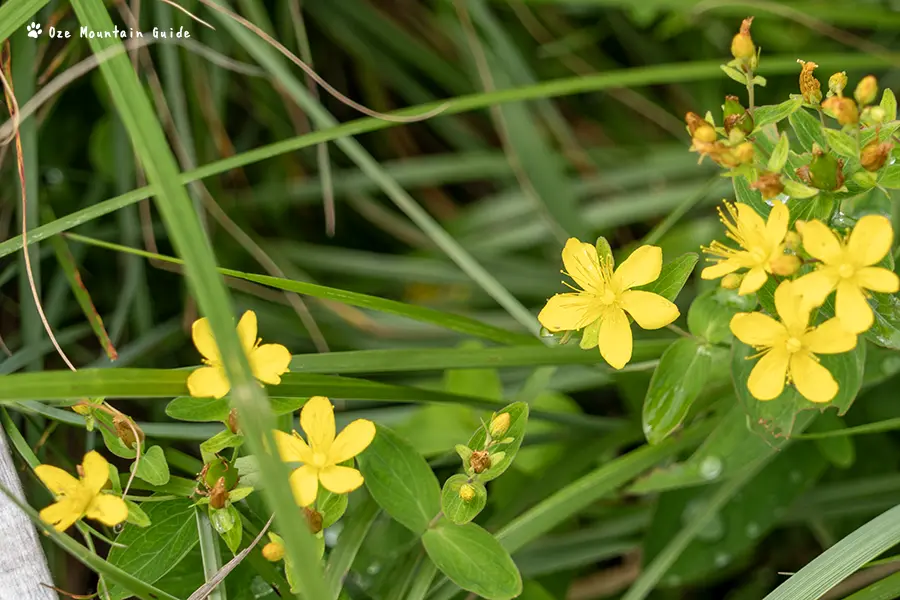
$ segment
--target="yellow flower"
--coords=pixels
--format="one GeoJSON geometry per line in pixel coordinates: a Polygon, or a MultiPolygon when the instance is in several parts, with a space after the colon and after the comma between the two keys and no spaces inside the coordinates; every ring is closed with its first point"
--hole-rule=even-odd
{"type": "Polygon", "coordinates": [[[836,315],[846,330],[855,333],[862,333],[872,326],[874,318],[871,308],[866,300],[866,290],[889,293],[896,293],[900,287],[900,281],[895,273],[885,268],[872,266],[881,261],[891,249],[893,233],[890,221],[883,216],[867,215],[859,220],[846,241],[842,241],[824,224],[817,220],[806,222],[798,221],[796,225],[807,253],[822,262],[818,269],[797,279],[795,283],[799,292],[807,298],[811,304],[818,306],[836,289],[836,315]]]}
{"type": "Polygon", "coordinates": [[[798,292],[794,283],[785,280],[777,288],[774,295],[775,306],[781,322],[759,312],[737,314],[731,320],[730,329],[738,339],[762,352],[762,357],[751,371],[748,381],[748,390],[758,400],[772,400],[782,393],[786,380],[792,382],[800,394],[812,402],[828,402],[837,394],[839,387],[829,371],[819,363],[816,354],[835,354],[849,351],[855,347],[857,340],[855,335],[845,330],[835,317],[816,327],[809,327],[809,318],[812,307],[798,292]]]}
{"type": "Polygon", "coordinates": [[[783,275],[785,270],[792,272],[800,264],[796,257],[784,254],[784,240],[788,231],[789,211],[783,203],[775,200],[767,221],[763,220],[752,207],[742,203],[731,204],[726,202],[725,206],[730,219],[719,209],[720,219],[726,228],[726,236],[737,243],[741,249],[734,249],[714,240],[709,247],[704,247],[703,251],[717,258],[716,264],[705,268],[701,273],[701,278],[707,280],[719,278],[741,269],[748,269],[740,285],[739,294],[744,295],[756,292],[764,285],[768,277],[776,269],[783,275]]]}
{"type": "Polygon", "coordinates": [[[128,508],[124,501],[117,496],[102,493],[102,489],[109,479],[110,472],[108,463],[104,457],[94,450],[84,456],[82,467],[83,475],[80,480],[63,470],[51,465],[38,465],[34,472],[54,495],[56,502],[40,511],[40,517],[59,531],[64,531],[83,516],[97,520],[111,527],[127,520],[128,508]]]}
{"type": "Polygon", "coordinates": [[[291,474],[290,482],[295,498],[300,506],[307,507],[316,500],[319,481],[325,489],[337,494],[349,493],[362,485],[363,477],[358,470],[339,464],[356,456],[368,447],[375,435],[376,429],[371,421],[360,419],[353,421],[336,438],[333,406],[327,397],[316,396],[309,399],[301,410],[300,423],[309,441],[309,446],[295,430],[292,434],[274,430],[275,441],[282,461],[304,463],[291,474]]]}
{"type": "MultiPolygon", "coordinates": [[[[257,318],[254,311],[245,311],[237,326],[237,333],[250,364],[254,377],[265,384],[278,385],[281,381],[281,375],[287,371],[291,358],[290,352],[283,345],[277,344],[260,345],[261,340],[257,338],[257,318]]],[[[192,372],[187,381],[187,385],[191,396],[221,398],[229,392],[231,385],[227,378],[217,345],[211,331],[207,318],[201,318],[193,323],[192,335],[195,346],[203,356],[203,362],[208,366],[199,368],[192,372]]]]}
{"type": "Polygon", "coordinates": [[[641,246],[613,272],[613,259],[601,260],[595,247],[570,237],[562,253],[565,272],[581,287],[574,293],[555,294],[547,303],[538,316],[540,323],[551,332],[578,330],[586,327],[581,347],[591,348],[599,344],[602,357],[615,369],[623,368],[632,357],[632,333],[626,311],[642,329],[658,329],[671,323],[681,314],[672,302],[654,293],[630,289],[655,281],[660,275],[662,264],[662,250],[655,246],[641,246]]]}

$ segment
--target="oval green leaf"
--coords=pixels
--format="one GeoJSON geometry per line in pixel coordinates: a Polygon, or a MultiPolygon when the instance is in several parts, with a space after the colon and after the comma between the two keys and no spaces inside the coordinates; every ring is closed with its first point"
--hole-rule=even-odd
{"type": "Polygon", "coordinates": [[[485,507],[487,500],[487,492],[483,484],[477,481],[470,481],[466,475],[457,474],[450,477],[443,486],[441,500],[441,508],[445,516],[454,523],[459,525],[467,523],[476,517],[485,507]],[[474,496],[468,500],[463,499],[460,492],[463,485],[469,485],[474,496]]]}
{"type": "Polygon", "coordinates": [[[463,589],[476,594],[488,600],[509,600],[519,595],[522,591],[522,581],[520,573],[509,554],[491,534],[474,523],[456,525],[442,519],[435,527],[427,530],[422,539],[426,551],[433,562],[450,580],[463,589]]]}
{"type": "Polygon", "coordinates": [[[131,465],[131,469],[135,476],[152,485],[160,486],[168,483],[170,476],[168,465],[162,448],[158,446],[151,446],[146,452],[141,455],[140,461],[136,461],[131,465]],[[137,469],[135,470],[135,465],[137,465],[137,469]]]}
{"type": "Polygon", "coordinates": [[[686,253],[679,256],[663,265],[659,277],[654,281],[646,285],[635,288],[639,290],[648,291],[662,296],[673,302],[685,284],[699,258],[696,253],[686,253]]]}

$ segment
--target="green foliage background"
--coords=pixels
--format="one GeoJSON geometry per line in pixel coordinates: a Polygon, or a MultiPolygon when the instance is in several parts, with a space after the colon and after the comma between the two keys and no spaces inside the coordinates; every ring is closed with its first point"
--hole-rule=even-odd
{"type": "MultiPolygon", "coordinates": [[[[797,91],[798,58],[817,61],[819,78],[846,69],[851,82],[876,73],[882,88],[897,88],[899,14],[887,2],[733,2],[578,0],[378,0],[239,0],[232,8],[310,63],[336,90],[375,110],[409,117],[440,109],[440,115],[412,124],[367,117],[320,89],[311,92],[302,72],[255,35],[199,2],[180,3],[216,28],[211,30],[158,0],[137,2],[141,30],[184,28],[192,34],[188,44],[153,43],[140,52],[139,76],[121,52],[52,95],[21,127],[30,253],[48,320],[79,373],[69,373],[49,342],[30,296],[21,250],[21,209],[14,147],[7,146],[0,173],[0,333],[9,352],[0,363],[3,427],[22,459],[73,468],[84,451],[104,444],[62,401],[103,397],[137,420],[168,470],[136,489],[184,498],[202,464],[197,445],[222,430],[191,404],[166,405],[185,393],[186,366],[199,364],[188,330],[197,314],[209,315],[236,387],[250,379],[229,319],[248,308],[258,312],[261,338],[288,345],[295,358],[271,406],[254,384],[235,400],[250,451],[259,452],[272,426],[287,428],[297,398],[326,394],[338,405],[338,426],[360,416],[390,428],[428,461],[441,484],[460,469],[454,446],[466,442],[483,418],[515,400],[531,404],[526,439],[509,471],[488,485],[487,506],[474,522],[492,533],[519,566],[526,599],[644,598],[761,599],[827,548],[833,549],[770,598],[815,598],[900,541],[898,455],[897,355],[870,345],[861,393],[844,417],[826,412],[802,436],[773,440],[746,425],[759,409],[735,397],[727,354],[701,354],[670,331],[640,332],[628,372],[614,373],[591,351],[540,337],[535,314],[551,294],[562,291],[559,252],[567,237],[607,238],[618,257],[642,240],[662,246],[667,261],[696,250],[721,232],[712,205],[734,192],[708,160],[698,166],[681,119],[687,111],[718,113],[724,95],[744,92],[719,70],[741,18],[752,14],[767,87],[757,89],[756,104],[776,104],[797,91]],[[678,404],[651,376],[664,353],[697,400],[645,435],[645,396],[678,404]],[[323,198],[334,196],[334,235],[330,235],[323,198]],[[119,357],[110,362],[98,314],[119,357]],[[834,436],[827,433],[860,425],[865,435],[834,436]]],[[[347,569],[342,593],[349,599],[466,598],[434,568],[413,533],[386,516],[360,491],[353,494],[346,516],[326,536],[328,569],[317,568],[315,541],[301,529],[285,537],[307,600],[330,597],[347,569]]],[[[109,558],[144,585],[63,539],[45,545],[56,585],[74,594],[94,591],[98,578],[68,554],[104,574],[111,590],[186,598],[232,555],[208,524],[181,499],[142,505],[153,523],[184,513],[153,535],[172,542],[155,574],[109,558]]],[[[16,96],[20,107],[57,76],[119,41],[78,38],[81,25],[98,30],[125,23],[118,3],[6,0],[0,7],[0,40],[8,40],[16,96]],[[42,23],[44,36],[27,38],[25,24],[42,23]],[[50,23],[74,39],[48,39],[50,23]]],[[[273,598],[284,577],[256,550],[227,579],[226,598],[273,598]]],[[[679,295],[680,327],[712,340],[728,331],[687,312],[716,294],[694,274],[679,295]]],[[[251,495],[242,518],[245,546],[268,518],[261,493],[251,495]]],[[[301,518],[284,484],[264,490],[279,523],[301,518]]],[[[899,563],[888,559],[852,581],[836,599],[894,572],[899,563]]],[[[481,539],[479,534],[440,522],[427,530],[425,548],[437,538],[481,539]]],[[[857,600],[900,596],[900,580],[892,577],[851,597],[857,600]]],[[[276,460],[259,460],[259,478],[282,482],[287,472],[276,460]]],[[[23,474],[31,505],[42,508],[50,498],[35,479],[23,474]]],[[[893,194],[878,206],[897,221],[893,194]]]]}

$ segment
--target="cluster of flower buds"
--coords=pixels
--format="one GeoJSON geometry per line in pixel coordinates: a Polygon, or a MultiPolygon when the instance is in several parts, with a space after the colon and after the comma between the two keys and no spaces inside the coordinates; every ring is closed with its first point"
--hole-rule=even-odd
{"type": "Polygon", "coordinates": [[[730,168],[734,168],[744,164],[752,164],[755,155],[755,151],[752,143],[744,139],[747,133],[747,127],[752,132],[753,124],[752,118],[741,106],[735,97],[731,96],[735,101],[731,102],[726,99],[725,117],[727,124],[725,128],[728,133],[728,138],[719,139],[714,124],[692,112],[687,113],[686,120],[688,131],[692,139],[692,145],[690,150],[699,154],[701,158],[708,156],[719,165],[730,168]],[[732,113],[728,111],[730,103],[732,113]],[[741,108],[739,112],[734,105],[741,108]]]}

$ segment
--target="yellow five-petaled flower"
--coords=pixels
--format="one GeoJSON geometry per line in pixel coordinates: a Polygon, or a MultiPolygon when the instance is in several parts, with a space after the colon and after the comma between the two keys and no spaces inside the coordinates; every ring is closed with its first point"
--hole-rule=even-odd
{"type": "Polygon", "coordinates": [[[784,241],[788,231],[789,211],[783,203],[775,200],[767,221],[763,220],[752,207],[742,203],[731,204],[725,203],[728,216],[719,209],[720,219],[726,228],[726,236],[738,244],[741,249],[735,249],[714,240],[709,247],[702,248],[704,252],[715,257],[716,264],[705,268],[701,273],[701,279],[716,279],[742,269],[747,269],[739,289],[739,294],[743,295],[755,292],[764,285],[770,273],[781,275],[790,275],[799,265],[799,261],[795,256],[784,254],[785,246],[784,241]]]}
{"type": "Polygon", "coordinates": [[[282,461],[304,463],[290,475],[290,483],[295,498],[299,505],[305,507],[311,505],[316,499],[320,482],[325,489],[337,494],[348,493],[360,487],[365,479],[356,469],[339,464],[355,457],[368,447],[375,435],[376,430],[373,422],[363,419],[352,421],[336,438],[333,407],[329,399],[320,395],[309,399],[301,410],[300,423],[309,441],[308,445],[296,431],[291,434],[280,431],[273,432],[282,461]]]}
{"type": "Polygon", "coordinates": [[[816,354],[835,354],[852,350],[857,342],[856,336],[844,329],[837,318],[829,319],[817,327],[809,327],[809,319],[812,306],[795,288],[795,283],[784,281],[775,289],[774,300],[780,322],[759,312],[739,313],[733,317],[729,328],[738,339],[762,352],[762,357],[752,369],[747,383],[750,393],[759,400],[770,400],[780,396],[787,381],[791,381],[801,395],[812,402],[828,402],[837,394],[839,386],[829,371],[819,363],[816,354]]]}
{"type": "Polygon", "coordinates": [[[85,454],[81,468],[83,472],[80,480],[63,470],[51,465],[38,465],[34,472],[54,495],[56,502],[40,511],[40,518],[59,531],[64,531],[84,515],[110,526],[114,526],[126,520],[128,515],[128,507],[119,496],[101,493],[109,478],[110,474],[108,462],[96,450],[85,454]]]}
{"type": "MultiPolygon", "coordinates": [[[[270,344],[260,345],[261,340],[257,338],[257,318],[255,312],[249,310],[244,313],[237,326],[237,333],[243,349],[246,354],[255,378],[266,384],[275,385],[280,383],[282,374],[288,371],[291,356],[287,348],[279,344],[270,344]]],[[[193,323],[192,330],[193,341],[198,350],[203,356],[203,361],[207,366],[196,369],[188,378],[187,385],[191,396],[221,398],[229,392],[231,385],[226,375],[219,351],[211,330],[208,319],[202,318],[193,323]]]]}
{"type": "Polygon", "coordinates": [[[854,333],[862,333],[871,327],[874,321],[873,311],[866,300],[867,291],[894,293],[900,289],[900,281],[895,273],[885,268],[873,266],[883,259],[891,249],[893,232],[890,221],[885,217],[877,215],[867,215],[860,219],[845,242],[841,240],[824,224],[816,220],[807,222],[797,221],[796,226],[801,236],[804,248],[812,257],[821,261],[818,269],[797,279],[795,283],[799,292],[806,296],[812,304],[819,305],[836,289],[835,314],[845,328],[854,333]]]}
{"type": "Polygon", "coordinates": [[[672,323],[680,314],[678,308],[666,298],[651,292],[631,289],[652,282],[659,278],[662,266],[662,251],[658,246],[639,246],[614,272],[612,257],[601,259],[595,246],[570,237],[562,253],[565,272],[581,287],[573,293],[555,294],[547,303],[538,316],[540,323],[551,332],[584,330],[581,347],[586,349],[599,346],[602,357],[614,368],[622,369],[632,357],[632,332],[626,311],[642,329],[658,329],[672,323]]]}

